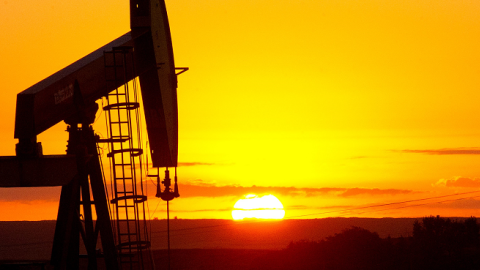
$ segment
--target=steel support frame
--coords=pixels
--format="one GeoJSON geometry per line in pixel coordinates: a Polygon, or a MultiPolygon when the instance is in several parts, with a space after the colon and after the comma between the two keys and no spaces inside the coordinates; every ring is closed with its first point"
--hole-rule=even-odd
{"type": "Polygon", "coordinates": [[[52,251],[51,263],[56,270],[73,269],[79,269],[79,253],[80,239],[82,239],[87,253],[89,270],[97,269],[97,260],[99,254],[95,248],[100,234],[104,260],[107,269],[119,270],[119,265],[112,230],[102,174],[97,149],[95,136],[92,127],[88,124],[84,125],[74,124],[69,126],[69,143],[67,153],[76,155],[78,172],[77,176],[68,184],[62,187],[58,214],[52,251]],[[95,225],[93,221],[92,205],[95,206],[96,218],[95,225]],[[81,206],[83,211],[83,220],[81,220],[80,214],[81,206]],[[90,196],[90,189],[93,195],[90,196]]]}

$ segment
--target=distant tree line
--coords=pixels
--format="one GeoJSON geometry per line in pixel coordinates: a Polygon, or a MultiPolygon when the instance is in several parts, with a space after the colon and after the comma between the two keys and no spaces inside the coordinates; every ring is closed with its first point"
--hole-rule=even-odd
{"type": "Polygon", "coordinates": [[[303,269],[307,270],[314,269],[356,270],[397,269],[425,270],[432,269],[438,270],[449,269],[480,269],[480,233],[476,218],[472,217],[461,221],[445,218],[430,216],[414,223],[412,236],[395,238],[380,238],[378,234],[359,227],[353,227],[319,241],[306,241],[292,242],[283,250],[270,252],[266,255],[255,260],[251,270],[268,269],[303,269]]]}

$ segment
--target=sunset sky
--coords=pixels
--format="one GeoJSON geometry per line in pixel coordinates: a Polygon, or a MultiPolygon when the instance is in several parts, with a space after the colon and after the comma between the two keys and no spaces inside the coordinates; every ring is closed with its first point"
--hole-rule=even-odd
{"type": "MultiPolygon", "coordinates": [[[[449,0],[201,0],[166,0],[177,67],[190,67],[189,71],[179,76],[178,100],[179,114],[179,174],[180,197],[171,203],[172,216],[180,218],[231,218],[231,211],[236,201],[248,193],[273,194],[283,203],[287,218],[315,218],[343,216],[376,217],[420,217],[428,215],[457,216],[480,216],[480,2],[449,0]],[[459,196],[439,197],[462,192],[459,196]],[[384,205],[405,201],[409,203],[384,205]]],[[[13,137],[16,94],[130,30],[128,1],[1,0],[0,5],[0,114],[0,155],[14,155],[16,141],[13,137]]],[[[24,220],[56,219],[60,188],[0,189],[0,220],[24,220]]],[[[67,137],[66,125],[62,123],[39,135],[45,154],[65,154],[67,137]]],[[[148,201],[154,217],[165,218],[165,204],[152,196],[148,201]]],[[[93,128],[104,131],[104,121],[98,121],[93,128]]]]}

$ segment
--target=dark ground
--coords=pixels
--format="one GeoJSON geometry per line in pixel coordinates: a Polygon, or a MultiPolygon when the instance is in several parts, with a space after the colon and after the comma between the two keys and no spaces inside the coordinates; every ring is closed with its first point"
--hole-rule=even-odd
{"type": "MultiPolygon", "coordinates": [[[[327,218],[323,219],[288,220],[259,222],[251,221],[237,222],[230,220],[170,220],[171,249],[240,249],[277,250],[285,248],[292,241],[308,240],[317,241],[353,226],[361,227],[378,233],[380,237],[392,237],[409,236],[412,232],[413,218],[384,218],[380,219],[368,218],[327,218]]],[[[0,260],[49,260],[55,228],[55,221],[16,221],[14,222],[0,222],[0,260]]],[[[166,220],[153,220],[151,228],[151,241],[153,250],[167,249],[166,220]]]]}
{"type": "MultiPolygon", "coordinates": [[[[375,233],[376,237],[387,238],[411,238],[415,219],[407,218],[396,219],[390,218],[379,219],[361,218],[329,218],[309,220],[285,220],[273,222],[236,222],[229,220],[171,220],[171,241],[172,245],[170,269],[240,269],[244,270],[253,269],[295,269],[284,264],[289,263],[293,266],[315,260],[319,254],[326,254],[326,251],[317,252],[307,259],[298,261],[301,256],[292,253],[306,254],[311,251],[308,245],[306,250],[298,249],[301,245],[290,247],[290,243],[300,243],[315,244],[329,236],[339,233],[353,226],[361,227],[375,233]]],[[[50,256],[55,225],[55,221],[41,221],[39,222],[0,222],[0,270],[15,269],[27,270],[36,269],[52,269],[48,262],[50,256]],[[29,265],[21,265],[27,261],[29,265]]],[[[152,247],[156,270],[168,269],[168,263],[166,245],[166,222],[162,220],[152,221],[152,247]]],[[[307,266],[296,269],[311,269],[307,266]]],[[[359,250],[365,250],[361,244],[359,250]]],[[[347,247],[352,246],[349,241],[347,247]]]]}
{"type": "MultiPolygon", "coordinates": [[[[232,270],[246,270],[251,269],[253,263],[260,258],[266,256],[271,250],[258,250],[250,249],[246,250],[230,249],[183,249],[179,250],[171,250],[171,261],[170,270],[223,270],[227,269],[232,270]]],[[[54,268],[49,265],[49,262],[44,260],[34,261],[17,261],[12,260],[8,261],[0,261],[0,270],[36,270],[41,269],[50,270],[54,268]]],[[[168,270],[168,254],[167,250],[153,250],[155,261],[155,270],[168,270]]]]}

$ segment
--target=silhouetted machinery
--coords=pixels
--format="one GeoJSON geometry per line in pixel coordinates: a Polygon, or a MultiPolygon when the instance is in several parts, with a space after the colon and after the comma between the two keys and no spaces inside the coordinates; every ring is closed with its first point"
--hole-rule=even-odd
{"type": "Polygon", "coordinates": [[[143,149],[139,132],[141,127],[139,98],[137,94],[137,80],[140,85],[152,166],[157,168],[157,196],[167,201],[179,196],[176,177],[173,190],[168,168],[177,168],[178,137],[177,88],[177,76],[188,68],[175,68],[169,25],[164,0],[130,0],[131,31],[18,94],[15,120],[16,157],[0,157],[0,187],[25,187],[62,186],[51,260],[56,269],[78,269],[80,263],[79,254],[83,252],[88,262],[88,269],[97,269],[97,259],[103,257],[107,269],[143,269],[152,264],[148,262],[150,244],[145,222],[146,211],[144,203],[147,200],[141,168],[143,149]],[[41,144],[37,140],[37,135],[62,121],[66,122],[69,135],[66,155],[43,155],[41,144]],[[100,139],[94,132],[92,127],[98,107],[96,100],[108,103],[103,106],[107,123],[108,137],[100,139]],[[109,194],[103,173],[98,143],[108,143],[112,193],[109,194]],[[161,190],[158,172],[160,167],[166,167],[164,186],[161,190]]]}

